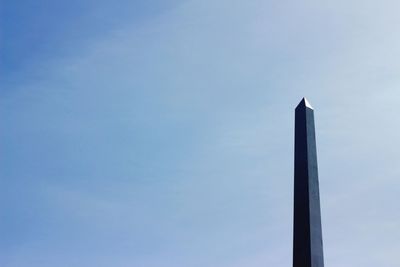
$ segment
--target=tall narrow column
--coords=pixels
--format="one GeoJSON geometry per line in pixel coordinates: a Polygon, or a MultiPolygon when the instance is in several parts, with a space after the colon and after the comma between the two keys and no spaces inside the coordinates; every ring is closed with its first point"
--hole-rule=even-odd
{"type": "Polygon", "coordinates": [[[294,227],[293,250],[293,267],[324,267],[321,219],[318,174],[316,144],[314,118],[314,110],[304,97],[295,109],[295,135],[294,194],[294,227]]]}

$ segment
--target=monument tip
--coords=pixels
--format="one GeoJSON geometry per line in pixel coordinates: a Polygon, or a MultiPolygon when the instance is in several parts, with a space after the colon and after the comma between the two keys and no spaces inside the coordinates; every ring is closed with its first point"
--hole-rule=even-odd
{"type": "Polygon", "coordinates": [[[304,99],[306,107],[313,109],[313,108],[307,99],[307,98],[304,97],[303,99],[304,99]]]}
{"type": "Polygon", "coordinates": [[[306,97],[303,97],[299,104],[297,105],[300,106],[304,106],[308,108],[313,109],[313,108],[310,103],[307,99],[306,97]]]}

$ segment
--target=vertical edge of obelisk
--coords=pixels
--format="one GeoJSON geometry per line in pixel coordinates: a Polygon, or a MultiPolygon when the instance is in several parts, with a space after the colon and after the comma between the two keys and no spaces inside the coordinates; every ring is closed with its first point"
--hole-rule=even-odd
{"type": "Polygon", "coordinates": [[[307,139],[307,108],[305,104],[304,98],[296,108],[295,113],[295,154],[294,163],[295,167],[294,174],[294,215],[293,238],[293,267],[311,267],[311,249],[310,230],[309,197],[308,174],[308,156],[307,152],[308,148],[307,139]]]}
{"type": "Polygon", "coordinates": [[[306,116],[307,138],[308,179],[309,197],[309,205],[310,227],[310,239],[311,261],[311,267],[324,267],[323,256],[322,229],[321,222],[321,214],[319,190],[318,169],[317,155],[316,140],[315,128],[314,111],[310,108],[306,108],[306,116]]]}

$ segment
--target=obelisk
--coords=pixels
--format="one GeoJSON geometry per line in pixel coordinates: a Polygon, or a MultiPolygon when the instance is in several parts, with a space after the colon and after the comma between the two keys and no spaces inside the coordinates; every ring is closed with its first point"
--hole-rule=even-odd
{"type": "Polygon", "coordinates": [[[294,188],[294,219],[293,242],[293,267],[324,267],[320,204],[317,159],[314,117],[314,110],[304,97],[295,109],[295,127],[294,188]]]}

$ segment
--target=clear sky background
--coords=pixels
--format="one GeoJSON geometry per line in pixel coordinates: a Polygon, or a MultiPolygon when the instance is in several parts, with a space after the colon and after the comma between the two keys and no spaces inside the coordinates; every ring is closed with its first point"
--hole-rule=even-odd
{"type": "Polygon", "coordinates": [[[108,1],[3,0],[1,4],[0,119],[0,266],[8,267],[289,267],[292,260],[293,152],[294,107],[306,95],[315,109],[325,256],[325,265],[331,267],[398,267],[400,246],[400,21],[398,1],[345,0],[329,1],[200,0],[108,1]]]}

